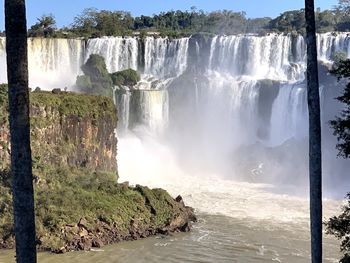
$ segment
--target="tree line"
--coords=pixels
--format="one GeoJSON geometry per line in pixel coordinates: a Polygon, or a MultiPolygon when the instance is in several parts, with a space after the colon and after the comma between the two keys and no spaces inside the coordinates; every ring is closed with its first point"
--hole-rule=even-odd
{"type": "MultiPolygon", "coordinates": [[[[189,10],[183,11],[180,10],[163,12],[150,16],[143,16],[133,17],[130,12],[122,11],[118,11],[100,10],[93,8],[84,9],[81,14],[77,15],[69,26],[61,28],[57,27],[55,18],[53,14],[42,15],[37,21],[28,31],[29,37],[83,37],[120,36],[131,35],[136,31],[142,35],[148,32],[156,32],[162,35],[175,37],[197,33],[218,34],[248,34],[250,33],[263,35],[274,32],[281,33],[294,33],[305,34],[305,13],[304,9],[289,11],[285,12],[273,19],[269,17],[257,18],[247,18],[246,12],[237,12],[229,10],[222,10],[210,12],[205,12],[194,7],[189,10]]],[[[315,13],[317,32],[321,33],[335,31],[350,31],[350,0],[339,0],[339,4],[332,9],[322,11],[318,8],[315,13]]]]}

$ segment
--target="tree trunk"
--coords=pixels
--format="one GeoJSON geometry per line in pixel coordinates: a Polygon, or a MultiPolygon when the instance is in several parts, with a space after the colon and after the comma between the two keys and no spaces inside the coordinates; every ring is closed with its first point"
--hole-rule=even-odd
{"type": "Polygon", "coordinates": [[[34,201],[32,173],[32,164],[30,142],[29,101],[28,78],[27,43],[26,17],[24,0],[5,0],[5,19],[6,41],[7,63],[7,72],[9,88],[9,103],[10,123],[11,145],[11,165],[13,196],[14,218],[14,227],[16,243],[16,261],[21,263],[30,262],[36,262],[35,226],[34,213],[34,201]]]}
{"type": "Polygon", "coordinates": [[[310,211],[311,233],[311,253],[312,263],[322,263],[322,171],[321,148],[321,132],[320,109],[319,87],[318,72],[317,57],[316,34],[315,25],[314,0],[305,0],[305,7],[306,29],[307,34],[306,38],[307,46],[307,84],[308,98],[309,120],[309,167],[310,189],[310,211]]]}

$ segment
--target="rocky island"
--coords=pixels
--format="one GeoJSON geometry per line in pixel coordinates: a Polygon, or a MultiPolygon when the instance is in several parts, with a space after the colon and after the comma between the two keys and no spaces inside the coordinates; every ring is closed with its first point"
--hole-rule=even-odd
{"type": "MultiPolygon", "coordinates": [[[[30,93],[31,136],[36,209],[36,227],[38,250],[61,253],[74,250],[86,250],[124,240],[133,240],[157,234],[166,234],[170,232],[189,231],[191,222],[196,221],[193,209],[185,205],[180,195],[174,199],[163,189],[152,189],[138,185],[131,187],[127,182],[118,184],[117,161],[117,139],[115,135],[115,129],[117,125],[117,113],[112,100],[106,97],[57,91],[53,92],[42,91],[38,89],[30,93]]],[[[9,168],[10,154],[7,100],[7,85],[0,85],[0,212],[2,216],[0,220],[0,248],[14,248],[13,217],[11,187],[11,178],[9,168]]]]}

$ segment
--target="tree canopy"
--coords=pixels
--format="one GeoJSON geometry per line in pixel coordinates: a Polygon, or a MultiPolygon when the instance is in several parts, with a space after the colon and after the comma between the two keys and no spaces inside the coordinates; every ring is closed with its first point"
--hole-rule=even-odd
{"type": "MultiPolygon", "coordinates": [[[[339,151],[339,156],[346,158],[350,158],[350,82],[348,82],[344,90],[344,93],[340,96],[337,99],[344,104],[344,108],[340,114],[336,119],[331,121],[330,124],[334,131],[334,135],[337,136],[338,141],[337,148],[339,151]]],[[[331,71],[331,73],[338,77],[339,80],[344,78],[349,80],[350,76],[350,59],[342,60],[336,62],[334,67],[331,71]]]]}
{"type": "MultiPolygon", "coordinates": [[[[347,81],[343,94],[337,98],[344,106],[343,110],[340,113],[334,120],[330,121],[330,124],[333,129],[333,134],[338,138],[338,143],[336,147],[339,151],[339,156],[345,158],[350,158],[350,81],[349,83],[350,75],[350,59],[347,59],[346,54],[341,52],[336,52],[333,58],[334,60],[333,68],[330,72],[338,78],[338,81],[342,79],[347,81]]],[[[341,250],[344,254],[343,258],[339,261],[342,263],[350,263],[350,192],[347,195],[347,202],[343,207],[340,215],[330,218],[325,224],[327,233],[333,235],[341,241],[341,250]]],[[[349,2],[348,0],[343,2],[349,2]]]]}
{"type": "Polygon", "coordinates": [[[28,36],[33,37],[53,37],[56,29],[56,21],[53,15],[49,14],[50,15],[43,15],[39,18],[36,18],[38,22],[33,25],[28,31],[28,36]]]}
{"type": "MultiPolygon", "coordinates": [[[[141,33],[150,32],[157,32],[163,35],[172,36],[188,35],[195,33],[222,34],[245,34],[250,33],[259,34],[263,34],[271,32],[286,33],[296,33],[305,34],[305,20],[304,9],[288,11],[284,12],[274,19],[268,17],[258,18],[248,18],[245,12],[240,12],[229,10],[220,10],[209,12],[205,12],[194,7],[187,11],[176,10],[172,10],[149,16],[142,15],[137,17],[133,17],[130,12],[122,11],[99,10],[95,8],[88,8],[83,10],[81,14],[77,15],[70,26],[60,29],[56,29],[56,21],[52,14],[40,16],[37,23],[33,25],[29,31],[29,36],[51,37],[60,36],[74,37],[79,36],[85,37],[118,36],[130,35],[136,31],[141,33]]],[[[317,9],[316,14],[316,28],[319,33],[334,31],[346,31],[350,30],[350,0],[339,0],[339,4],[331,10],[323,10],[317,9]]]]}

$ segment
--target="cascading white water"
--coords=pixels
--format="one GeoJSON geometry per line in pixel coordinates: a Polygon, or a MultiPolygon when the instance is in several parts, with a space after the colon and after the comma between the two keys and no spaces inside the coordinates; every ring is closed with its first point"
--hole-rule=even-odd
{"type": "Polygon", "coordinates": [[[140,91],[139,102],[140,107],[141,111],[141,119],[139,124],[144,125],[149,128],[155,134],[160,134],[164,131],[168,124],[168,109],[169,105],[168,98],[168,94],[166,90],[151,90],[147,91],[140,91]]]}
{"type": "MultiPolygon", "coordinates": [[[[109,72],[114,72],[130,68],[141,71],[142,75],[142,79],[136,88],[141,90],[136,100],[140,107],[138,124],[147,126],[153,131],[157,133],[164,130],[167,125],[168,119],[168,95],[165,89],[169,82],[174,78],[182,74],[187,69],[188,38],[170,40],[167,38],[162,38],[146,37],[144,45],[144,51],[140,52],[139,39],[128,37],[102,37],[104,38],[92,39],[87,42],[85,62],[91,54],[98,54],[104,57],[109,72]],[[143,61],[145,62],[143,66],[138,64],[140,54],[144,53],[143,61]]],[[[130,101],[132,93],[128,92],[121,94],[117,92],[118,109],[120,116],[120,122],[119,131],[129,128],[129,113],[134,110],[130,108],[130,101]]]]}
{"type": "MultiPolygon", "coordinates": [[[[297,67],[293,64],[304,64],[304,60],[299,60],[295,62],[292,59],[292,36],[286,36],[279,34],[272,34],[263,37],[249,36],[218,36],[213,38],[211,45],[209,66],[213,70],[225,71],[235,76],[239,76],[243,75],[250,76],[256,79],[268,79],[292,81],[302,80],[305,68],[300,65],[297,67]]],[[[302,49],[298,48],[295,49],[296,53],[295,56],[298,60],[303,58],[302,49]]]]}
{"type": "Polygon", "coordinates": [[[126,90],[122,92],[118,91],[115,91],[113,95],[114,97],[114,101],[117,107],[118,117],[119,115],[118,122],[118,131],[123,134],[124,133],[128,131],[129,125],[130,105],[130,99],[131,95],[130,91],[126,90]]]}
{"type": "Polygon", "coordinates": [[[350,37],[349,33],[327,33],[323,34],[318,34],[317,36],[318,52],[318,58],[326,62],[330,62],[332,59],[332,55],[336,52],[340,52],[338,51],[344,52],[347,56],[349,59],[350,55],[350,37]]]}
{"type": "Polygon", "coordinates": [[[85,58],[85,62],[91,54],[96,54],[100,55],[105,58],[106,65],[109,72],[115,72],[126,69],[131,68],[135,70],[139,69],[137,61],[138,57],[138,41],[136,38],[128,37],[125,38],[121,37],[105,37],[101,38],[97,38],[88,40],[86,49],[85,58]]]}
{"type": "Polygon", "coordinates": [[[144,73],[148,75],[152,75],[158,78],[166,78],[175,77],[180,75],[186,70],[187,66],[187,62],[188,46],[189,38],[185,38],[170,40],[167,38],[161,38],[147,37],[145,40],[145,68],[144,73]]]}
{"type": "Polygon", "coordinates": [[[273,127],[270,136],[269,140],[271,145],[279,145],[291,138],[305,138],[308,133],[308,119],[307,104],[306,95],[307,97],[305,86],[301,84],[282,84],[278,95],[273,104],[271,120],[270,126],[273,127]]]}
{"type": "MultiPolygon", "coordinates": [[[[54,88],[59,88],[70,87],[75,83],[76,77],[80,72],[80,67],[83,61],[84,49],[84,42],[77,39],[60,39],[38,38],[28,38],[28,56],[29,78],[29,83],[30,87],[34,88],[38,86],[42,89],[46,90],[50,90],[54,88]]],[[[5,39],[1,37],[0,52],[0,68],[5,70],[1,70],[0,77],[0,82],[6,82],[7,78],[6,75],[5,46],[5,39]]]]}
{"type": "Polygon", "coordinates": [[[199,97],[199,110],[205,117],[202,121],[202,127],[203,131],[208,137],[215,136],[223,139],[223,145],[219,146],[231,148],[236,145],[247,143],[252,143],[257,140],[257,125],[258,120],[257,111],[257,102],[259,94],[259,89],[256,80],[248,79],[238,79],[231,75],[211,71],[208,76],[209,81],[207,93],[199,97]],[[230,141],[226,139],[231,138],[230,141]]]}
{"type": "MultiPolygon", "coordinates": [[[[231,93],[227,97],[242,98],[228,105],[225,113],[237,129],[249,131],[244,134],[253,141],[257,138],[257,129],[255,125],[251,126],[237,122],[239,118],[229,115],[233,112],[240,112],[241,119],[248,119],[247,123],[256,123],[258,111],[247,111],[245,99],[250,100],[239,93],[245,89],[246,83],[254,84],[258,79],[273,79],[287,84],[280,86],[279,94],[274,102],[271,117],[270,134],[268,143],[278,143],[293,137],[300,137],[302,133],[299,128],[286,129],[289,127],[295,127],[305,115],[305,111],[295,111],[299,107],[301,94],[305,94],[304,86],[297,84],[304,80],[306,51],[304,37],[298,36],[275,34],[260,37],[251,35],[223,36],[216,36],[210,39],[209,48],[201,50],[201,45],[196,41],[194,54],[198,57],[208,57],[208,64],[201,65],[209,81],[206,85],[208,91],[199,90],[198,85],[194,87],[195,100],[198,108],[205,98],[200,97],[209,92],[218,97],[223,85],[231,93]],[[297,85],[300,92],[290,92],[293,82],[297,85]],[[289,123],[294,125],[287,124],[286,118],[282,118],[282,114],[287,114],[289,123]],[[286,113],[281,112],[282,107],[286,113]]],[[[34,38],[28,40],[30,84],[32,88],[38,86],[44,89],[71,87],[74,83],[77,75],[81,74],[80,65],[92,54],[100,54],[105,58],[107,67],[110,72],[131,68],[138,70],[142,73],[142,80],[137,88],[147,90],[154,89],[161,90],[166,89],[172,82],[176,78],[186,71],[190,66],[197,67],[189,58],[189,46],[190,38],[172,39],[157,37],[147,37],[143,40],[136,37],[106,37],[87,40],[86,48],[84,40],[34,38]],[[144,41],[143,50],[140,41],[144,41]]],[[[350,36],[346,33],[327,33],[317,35],[319,60],[330,62],[335,51],[343,51],[350,57],[350,36]]],[[[6,63],[5,38],[0,38],[0,82],[6,82],[6,63]]],[[[119,118],[127,120],[129,111],[122,111],[124,115],[119,118]]]]}

